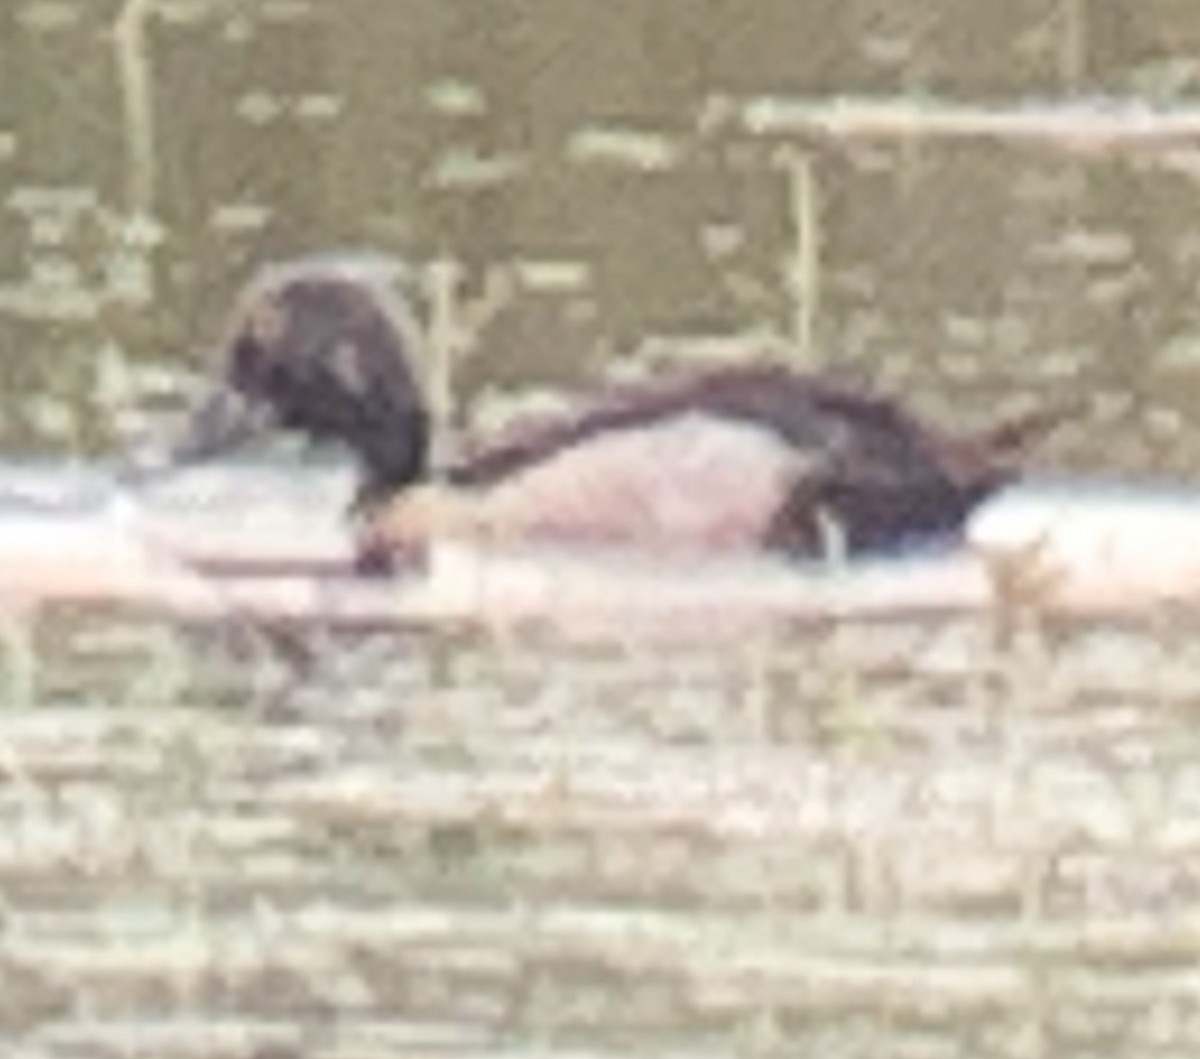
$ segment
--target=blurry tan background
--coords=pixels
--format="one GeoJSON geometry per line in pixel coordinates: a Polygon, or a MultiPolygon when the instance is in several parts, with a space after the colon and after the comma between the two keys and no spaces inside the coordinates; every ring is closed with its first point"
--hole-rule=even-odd
{"type": "MultiPolygon", "coordinates": [[[[0,13],[0,438],[9,444],[82,448],[112,443],[113,412],[137,394],[139,368],[200,364],[235,289],[263,262],[313,250],[369,247],[421,264],[443,256],[463,264],[468,294],[499,268],[518,269],[521,281],[481,335],[457,382],[465,398],[485,385],[574,382],[654,336],[792,333],[797,299],[785,276],[797,220],[780,137],[753,134],[736,116],[748,100],[850,96],[1004,106],[1127,98],[1171,104],[1190,97],[1200,76],[1200,12],[1171,0],[1126,5],[1070,0],[956,3],[921,0],[758,0],[750,6],[710,2],[353,0],[332,4],[285,0],[12,0],[0,13]]],[[[1187,470],[1197,441],[1189,425],[1200,388],[1195,341],[1199,242],[1196,148],[1186,142],[1152,153],[1076,153],[984,139],[864,142],[807,141],[803,160],[815,191],[807,206],[815,257],[810,360],[911,394],[926,407],[976,419],[1024,396],[1065,388],[1093,398],[1089,422],[1058,440],[1055,456],[1074,464],[1187,470]]]]}

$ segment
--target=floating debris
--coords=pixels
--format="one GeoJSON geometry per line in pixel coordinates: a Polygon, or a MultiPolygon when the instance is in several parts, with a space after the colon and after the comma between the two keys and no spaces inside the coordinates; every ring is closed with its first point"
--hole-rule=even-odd
{"type": "Polygon", "coordinates": [[[624,127],[592,127],[575,132],[567,141],[566,154],[568,160],[577,164],[600,163],[647,172],[669,171],[679,164],[683,151],[681,142],[667,134],[624,127]]]}
{"type": "Polygon", "coordinates": [[[215,207],[210,217],[209,224],[214,230],[235,233],[259,230],[266,226],[274,212],[271,207],[258,203],[243,202],[223,204],[215,207]]]}
{"type": "Polygon", "coordinates": [[[310,93],[299,96],[295,101],[293,105],[294,114],[298,120],[309,121],[321,121],[332,120],[342,113],[345,108],[345,101],[340,95],[329,93],[310,93]]]}
{"type": "Polygon", "coordinates": [[[236,102],[235,111],[238,117],[252,124],[263,125],[274,121],[282,114],[285,108],[281,99],[276,95],[263,91],[253,91],[245,94],[236,102]]]}
{"type": "Polygon", "coordinates": [[[453,117],[481,116],[488,111],[487,99],[483,91],[478,85],[458,79],[444,79],[433,82],[425,87],[423,94],[428,105],[434,112],[453,117]]]}
{"type": "Polygon", "coordinates": [[[524,160],[515,154],[484,155],[468,147],[454,147],[443,153],[435,162],[427,179],[430,186],[443,189],[474,189],[498,185],[514,179],[524,170],[524,160]]]}

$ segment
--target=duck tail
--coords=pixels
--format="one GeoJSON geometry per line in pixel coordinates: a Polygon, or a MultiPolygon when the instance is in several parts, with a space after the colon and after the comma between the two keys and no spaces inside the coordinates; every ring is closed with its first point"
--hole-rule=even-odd
{"type": "Polygon", "coordinates": [[[969,443],[998,463],[1020,460],[1033,446],[1038,444],[1068,421],[1079,417],[1083,411],[1083,402],[1078,399],[1069,399],[1015,413],[968,438],[969,443]]]}
{"type": "Polygon", "coordinates": [[[1065,422],[1078,416],[1083,408],[1079,400],[1059,402],[1015,413],[979,431],[951,438],[944,438],[939,446],[943,467],[950,477],[965,488],[990,490],[1018,476],[1029,451],[1065,422]]]}

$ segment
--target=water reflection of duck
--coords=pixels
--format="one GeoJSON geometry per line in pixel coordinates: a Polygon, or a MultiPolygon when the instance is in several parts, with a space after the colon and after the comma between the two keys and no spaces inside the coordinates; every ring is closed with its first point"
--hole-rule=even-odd
{"type": "Polygon", "coordinates": [[[688,552],[763,548],[810,555],[836,540],[849,551],[881,549],[958,529],[975,504],[1018,474],[1016,458],[1028,440],[1045,431],[1058,416],[1035,413],[971,437],[953,436],[924,424],[895,402],[773,365],[731,367],[609,391],[578,411],[474,444],[434,478],[430,468],[431,417],[412,359],[415,333],[404,305],[380,277],[351,263],[322,259],[268,269],[248,290],[232,320],[219,387],[193,415],[171,456],[181,460],[208,456],[272,427],[347,444],[362,470],[359,497],[366,553],[377,558],[423,546],[440,533],[498,540],[596,544],[688,552]]]}

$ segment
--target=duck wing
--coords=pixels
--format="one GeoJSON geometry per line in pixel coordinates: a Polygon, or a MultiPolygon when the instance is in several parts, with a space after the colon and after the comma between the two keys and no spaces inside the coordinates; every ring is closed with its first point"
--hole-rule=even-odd
{"type": "Polygon", "coordinates": [[[903,415],[892,402],[840,388],[813,376],[800,374],[775,364],[722,369],[685,377],[637,383],[613,389],[589,401],[583,408],[517,425],[498,437],[467,439],[464,455],[448,468],[448,478],[463,485],[481,485],[495,482],[551,457],[565,449],[611,432],[641,429],[677,416],[695,413],[752,424],[781,437],[796,450],[823,450],[841,423],[853,429],[895,434],[903,415]]]}
{"type": "Polygon", "coordinates": [[[762,544],[809,554],[826,546],[829,524],[836,526],[848,551],[885,548],[910,539],[957,530],[976,503],[1017,475],[1016,454],[1062,418],[1061,412],[1037,412],[1005,422],[975,436],[959,437],[929,427],[897,402],[774,365],[732,368],[613,391],[579,412],[526,427],[475,449],[450,469],[450,482],[491,493],[498,522],[557,537],[605,536],[746,539],[757,530],[762,544]]]}

